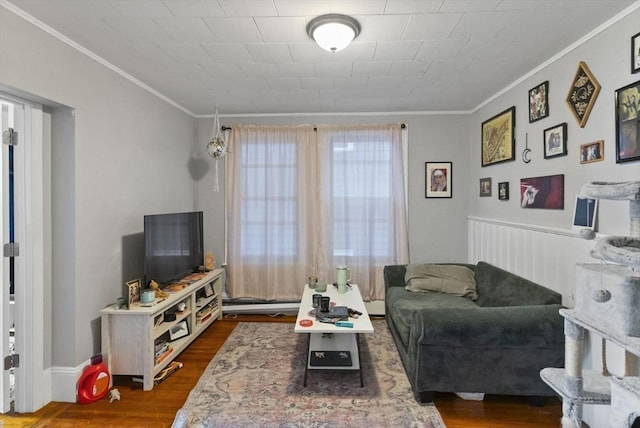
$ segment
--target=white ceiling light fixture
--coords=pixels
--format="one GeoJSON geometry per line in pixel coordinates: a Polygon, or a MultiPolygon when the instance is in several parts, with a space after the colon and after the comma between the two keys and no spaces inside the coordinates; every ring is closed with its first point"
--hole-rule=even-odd
{"type": "Polygon", "coordinates": [[[345,48],[359,35],[361,27],[357,20],[349,16],[340,14],[325,14],[312,19],[307,26],[307,34],[322,48],[331,52],[336,52],[345,48]]]}

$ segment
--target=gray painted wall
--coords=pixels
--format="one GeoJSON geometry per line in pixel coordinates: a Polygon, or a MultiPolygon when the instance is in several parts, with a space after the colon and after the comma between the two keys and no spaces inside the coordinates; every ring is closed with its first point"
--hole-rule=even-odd
{"type": "Polygon", "coordinates": [[[194,119],[4,9],[0,7],[0,58],[0,81],[4,87],[16,88],[16,93],[31,94],[36,100],[67,105],[73,117],[52,114],[52,220],[53,282],[44,286],[52,293],[51,307],[44,311],[52,316],[45,323],[51,326],[51,366],[75,367],[100,350],[99,311],[122,294],[124,280],[136,278],[122,274],[141,276],[143,267],[137,261],[133,267],[128,260],[141,260],[139,240],[126,238],[142,234],[144,214],[195,209],[194,184],[188,168],[189,150],[194,138],[194,119]]]}

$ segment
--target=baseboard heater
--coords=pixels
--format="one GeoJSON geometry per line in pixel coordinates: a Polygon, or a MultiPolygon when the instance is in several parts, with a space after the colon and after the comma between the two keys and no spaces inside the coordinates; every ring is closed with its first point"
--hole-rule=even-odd
{"type": "MultiPolygon", "coordinates": [[[[223,304],[222,308],[223,314],[284,314],[297,314],[300,302],[273,302],[251,301],[225,301],[223,298],[223,304]]],[[[384,315],[384,301],[379,300],[365,303],[365,306],[369,315],[384,315]]]]}
{"type": "Polygon", "coordinates": [[[222,308],[223,314],[239,313],[252,314],[274,314],[278,313],[289,314],[297,314],[300,304],[299,302],[253,302],[249,303],[225,302],[224,299],[222,308]]]}

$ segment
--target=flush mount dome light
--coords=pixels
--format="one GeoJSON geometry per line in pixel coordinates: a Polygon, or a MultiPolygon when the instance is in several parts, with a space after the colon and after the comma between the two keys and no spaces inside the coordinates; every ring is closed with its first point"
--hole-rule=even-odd
{"type": "Polygon", "coordinates": [[[327,14],[316,17],[307,24],[307,34],[322,48],[331,52],[337,52],[347,47],[353,39],[354,39],[360,34],[360,25],[357,20],[349,16],[340,14],[327,14]]]}

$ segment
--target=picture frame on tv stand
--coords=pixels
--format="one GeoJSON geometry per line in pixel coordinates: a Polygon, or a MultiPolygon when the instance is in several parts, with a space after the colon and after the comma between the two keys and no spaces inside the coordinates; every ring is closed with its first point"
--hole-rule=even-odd
{"type": "Polygon", "coordinates": [[[178,323],[169,330],[169,337],[172,342],[183,337],[189,335],[189,327],[187,321],[183,320],[178,323]]]}

